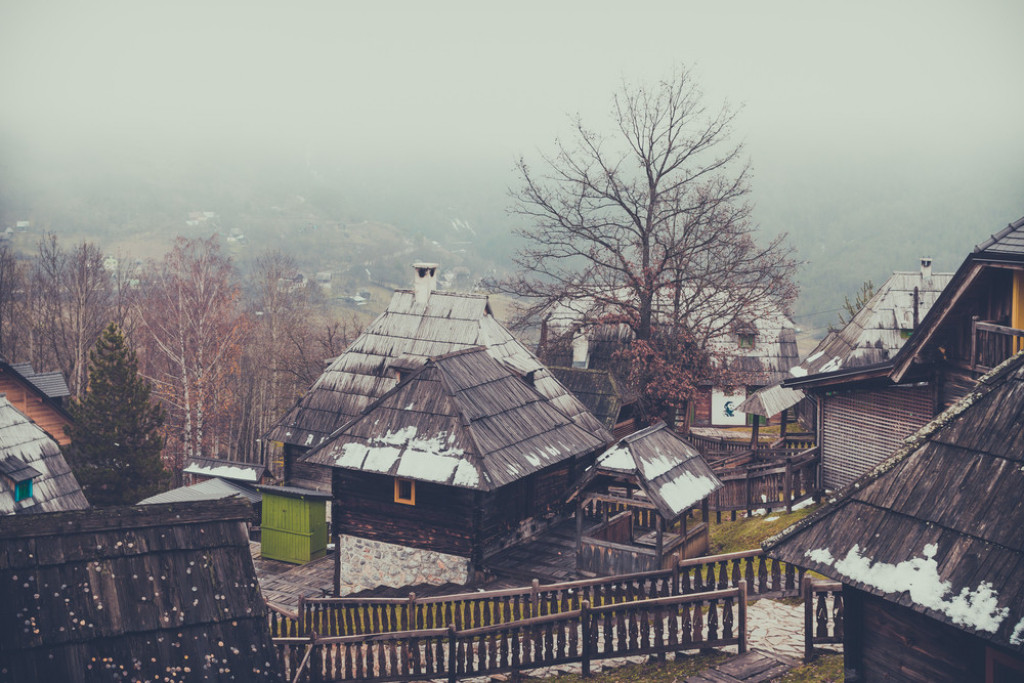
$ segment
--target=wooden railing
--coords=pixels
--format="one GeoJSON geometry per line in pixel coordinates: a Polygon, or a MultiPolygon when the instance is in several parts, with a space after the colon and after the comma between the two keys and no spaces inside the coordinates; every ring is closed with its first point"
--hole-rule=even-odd
{"type": "Polygon", "coordinates": [[[745,510],[749,513],[761,508],[770,509],[784,507],[790,512],[794,505],[813,497],[817,494],[818,469],[820,465],[820,448],[813,447],[773,461],[750,464],[744,467],[731,470],[725,469],[716,469],[716,474],[725,486],[711,497],[711,508],[719,512],[745,510]]]}
{"type": "Polygon", "coordinates": [[[844,615],[844,603],[841,583],[832,581],[816,580],[806,575],[802,581],[802,589],[804,605],[804,661],[809,662],[815,657],[814,646],[818,644],[834,644],[843,642],[844,615]]]}
{"type": "Polygon", "coordinates": [[[267,615],[270,632],[272,637],[298,637],[300,633],[298,613],[291,612],[271,603],[267,603],[267,615]]]}
{"type": "Polygon", "coordinates": [[[735,588],[743,581],[751,595],[798,595],[803,570],[767,557],[761,549],[679,561],[671,568],[624,575],[542,585],[536,579],[529,587],[421,598],[411,594],[406,598],[302,598],[299,603],[297,637],[305,637],[314,632],[322,636],[356,636],[413,630],[444,628],[454,624],[458,630],[484,627],[579,609],[585,600],[596,607],[640,600],[735,588]]]}
{"type": "Polygon", "coordinates": [[[372,635],[275,639],[288,681],[317,681],[336,680],[403,681],[429,679],[456,680],[511,672],[516,679],[520,671],[580,661],[584,676],[589,675],[591,663],[606,658],[645,655],[663,656],[670,652],[736,645],[741,653],[746,651],[746,586],[742,583],[733,589],[647,599],[597,606],[583,600],[578,607],[561,612],[476,628],[437,628],[372,635]]]}
{"type": "Polygon", "coordinates": [[[1024,330],[979,320],[978,316],[973,316],[972,320],[971,341],[969,364],[971,370],[986,371],[992,369],[1024,347],[1024,330]]]}

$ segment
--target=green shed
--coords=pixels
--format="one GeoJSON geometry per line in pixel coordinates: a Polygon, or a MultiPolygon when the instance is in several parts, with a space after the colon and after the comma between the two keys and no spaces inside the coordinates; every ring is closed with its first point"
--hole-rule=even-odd
{"type": "Polygon", "coordinates": [[[294,487],[265,485],[256,487],[262,492],[261,551],[264,558],[299,564],[304,564],[325,555],[328,538],[328,531],[326,519],[326,503],[332,496],[318,491],[294,487]]]}

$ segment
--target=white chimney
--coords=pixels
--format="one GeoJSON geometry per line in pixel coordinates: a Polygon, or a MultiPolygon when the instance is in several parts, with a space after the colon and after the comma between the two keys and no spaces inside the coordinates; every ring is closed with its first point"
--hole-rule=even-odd
{"type": "Polygon", "coordinates": [[[572,364],[574,368],[587,368],[589,363],[589,340],[584,329],[580,329],[575,334],[572,341],[572,364]]]}
{"type": "Polygon", "coordinates": [[[931,268],[932,262],[932,258],[928,257],[921,257],[921,272],[922,278],[926,279],[931,277],[932,273],[931,268]]]}
{"type": "Polygon", "coordinates": [[[435,290],[436,286],[436,276],[438,265],[437,263],[418,262],[411,265],[416,272],[413,289],[416,302],[425,305],[429,298],[431,292],[435,290]]]}

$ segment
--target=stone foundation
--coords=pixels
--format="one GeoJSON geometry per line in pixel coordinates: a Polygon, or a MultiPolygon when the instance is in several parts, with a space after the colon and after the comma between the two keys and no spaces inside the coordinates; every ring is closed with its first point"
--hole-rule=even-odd
{"type": "Polygon", "coordinates": [[[462,557],[346,535],[339,536],[340,547],[342,595],[379,586],[401,587],[425,583],[439,585],[447,582],[465,584],[469,578],[469,559],[462,557]]]}

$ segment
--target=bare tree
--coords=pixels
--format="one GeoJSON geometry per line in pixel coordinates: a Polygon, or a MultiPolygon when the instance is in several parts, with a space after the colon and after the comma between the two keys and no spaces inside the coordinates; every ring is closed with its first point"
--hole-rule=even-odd
{"type": "Polygon", "coordinates": [[[736,320],[757,315],[762,306],[788,307],[796,292],[792,279],[795,265],[783,235],[758,246],[748,202],[750,170],[741,146],[729,141],[735,114],[726,104],[716,111],[707,109],[689,71],[682,70],[652,87],[624,85],[613,101],[614,134],[605,137],[576,119],[571,142],[558,141],[553,155],[545,156],[539,173],[521,159],[517,166],[522,184],[514,193],[512,211],[532,223],[520,232],[528,245],[514,257],[520,273],[504,283],[504,288],[529,300],[526,320],[568,305],[593,316],[600,316],[628,324],[647,355],[668,347],[707,355],[715,338],[729,332],[736,320]]]}
{"type": "Polygon", "coordinates": [[[112,299],[111,279],[103,266],[103,254],[96,244],[83,242],[67,253],[61,246],[56,235],[50,234],[40,240],[31,275],[32,321],[36,344],[30,360],[40,368],[49,368],[55,365],[66,375],[72,395],[78,397],[84,392],[87,381],[88,353],[109,321],[112,299]]]}
{"type": "Polygon", "coordinates": [[[9,360],[16,359],[20,345],[24,343],[24,335],[20,332],[26,328],[19,319],[19,302],[24,300],[26,293],[26,277],[24,265],[19,262],[9,244],[4,243],[0,245],[0,355],[9,360]]]}
{"type": "Polygon", "coordinates": [[[222,443],[230,444],[230,421],[236,397],[229,389],[233,374],[238,372],[245,325],[239,307],[239,292],[229,258],[223,254],[215,236],[206,240],[179,238],[161,263],[153,265],[137,312],[144,338],[150,348],[146,364],[156,385],[156,393],[167,409],[168,443],[164,451],[168,466],[180,485],[182,469],[189,458],[197,456],[214,457],[222,443]]]}

